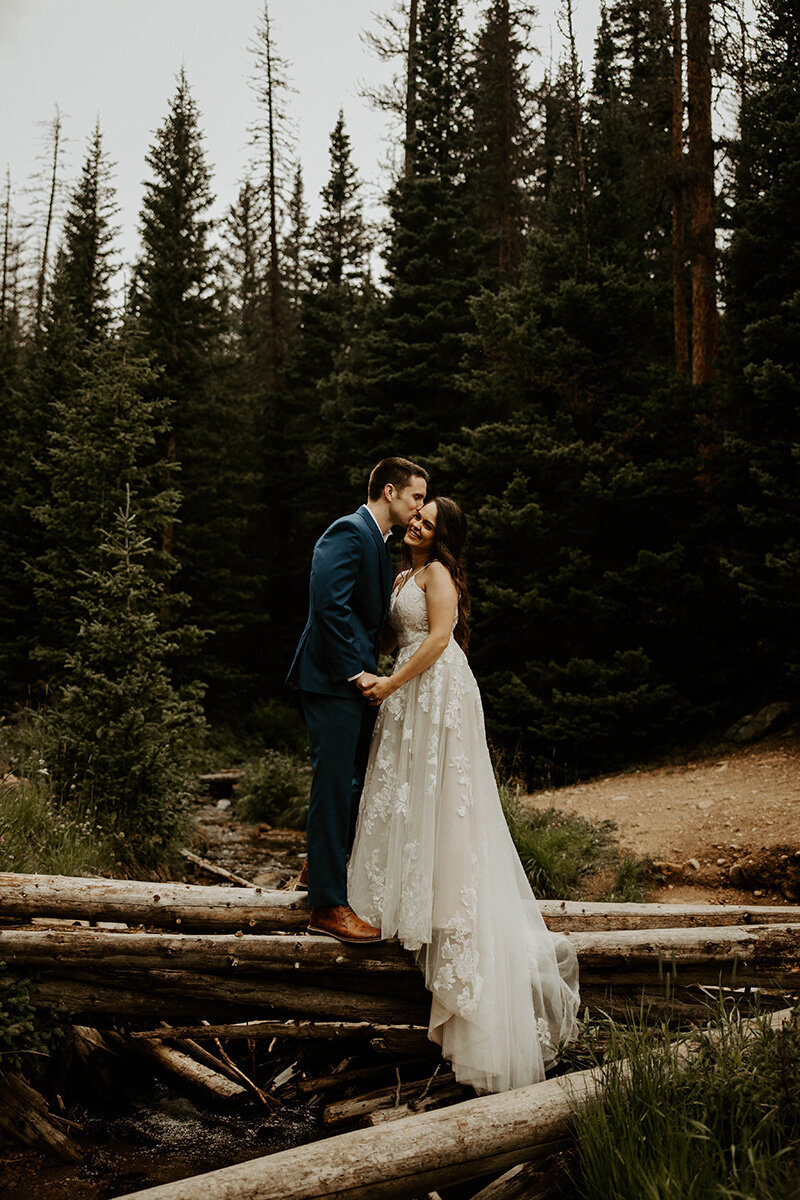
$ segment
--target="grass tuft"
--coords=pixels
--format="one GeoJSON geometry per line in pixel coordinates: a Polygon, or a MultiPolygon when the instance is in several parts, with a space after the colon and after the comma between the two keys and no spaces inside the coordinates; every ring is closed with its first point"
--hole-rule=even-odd
{"type": "Polygon", "coordinates": [[[666,1029],[610,1027],[611,1040],[602,1069],[602,1097],[576,1109],[577,1159],[572,1178],[582,1200],[782,1200],[800,1198],[800,1009],[789,1026],[775,1031],[764,1014],[749,1027],[735,1014],[720,1010],[704,1031],[692,1033],[698,1051],[690,1061],[682,1061],[666,1029]]]}
{"type": "Polygon", "coordinates": [[[113,869],[115,860],[112,842],[90,820],[84,819],[55,804],[50,792],[50,783],[23,779],[13,784],[0,784],[0,869],[11,872],[53,874],[76,876],[107,873],[113,869]]]}
{"type": "Polygon", "coordinates": [[[651,863],[649,859],[637,857],[627,852],[618,863],[613,884],[607,898],[610,902],[642,903],[646,898],[646,883],[651,867],[651,863]]]}
{"type": "Polygon", "coordinates": [[[592,822],[582,817],[555,809],[530,810],[519,799],[521,787],[512,780],[499,785],[500,798],[511,835],[534,892],[541,898],[574,899],[581,880],[606,866],[613,855],[615,824],[607,820],[592,822]]]}

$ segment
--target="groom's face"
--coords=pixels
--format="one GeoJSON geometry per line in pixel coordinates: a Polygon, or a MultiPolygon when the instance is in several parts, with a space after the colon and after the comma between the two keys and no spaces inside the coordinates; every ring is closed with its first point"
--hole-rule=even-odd
{"type": "Polygon", "coordinates": [[[392,524],[407,527],[410,520],[418,513],[425,501],[427,485],[423,477],[412,477],[406,487],[399,491],[393,490],[390,500],[390,515],[392,524]]]}

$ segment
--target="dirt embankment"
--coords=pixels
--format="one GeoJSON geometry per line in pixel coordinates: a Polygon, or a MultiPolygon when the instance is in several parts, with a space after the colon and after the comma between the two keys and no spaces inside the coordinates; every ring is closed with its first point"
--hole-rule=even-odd
{"type": "Polygon", "coordinates": [[[727,743],[687,761],[657,764],[568,787],[539,791],[526,799],[534,807],[555,807],[588,817],[614,820],[622,847],[653,861],[651,900],[715,900],[728,903],[771,902],[800,902],[800,721],[745,747],[727,743]]]}

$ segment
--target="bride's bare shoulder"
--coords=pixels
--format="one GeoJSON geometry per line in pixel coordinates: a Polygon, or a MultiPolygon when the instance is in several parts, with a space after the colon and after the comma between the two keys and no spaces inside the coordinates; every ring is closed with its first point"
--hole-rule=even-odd
{"type": "Polygon", "coordinates": [[[451,574],[445,565],[437,559],[426,565],[420,574],[419,582],[425,591],[432,584],[437,591],[449,587],[456,589],[451,574]]]}

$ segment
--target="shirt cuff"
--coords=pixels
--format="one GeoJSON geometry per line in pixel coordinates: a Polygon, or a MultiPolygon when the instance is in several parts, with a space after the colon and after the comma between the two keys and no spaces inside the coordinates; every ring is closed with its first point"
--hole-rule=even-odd
{"type": "Polygon", "coordinates": [[[365,672],[363,669],[355,675],[348,678],[348,682],[354,682],[360,678],[365,672]]]}

